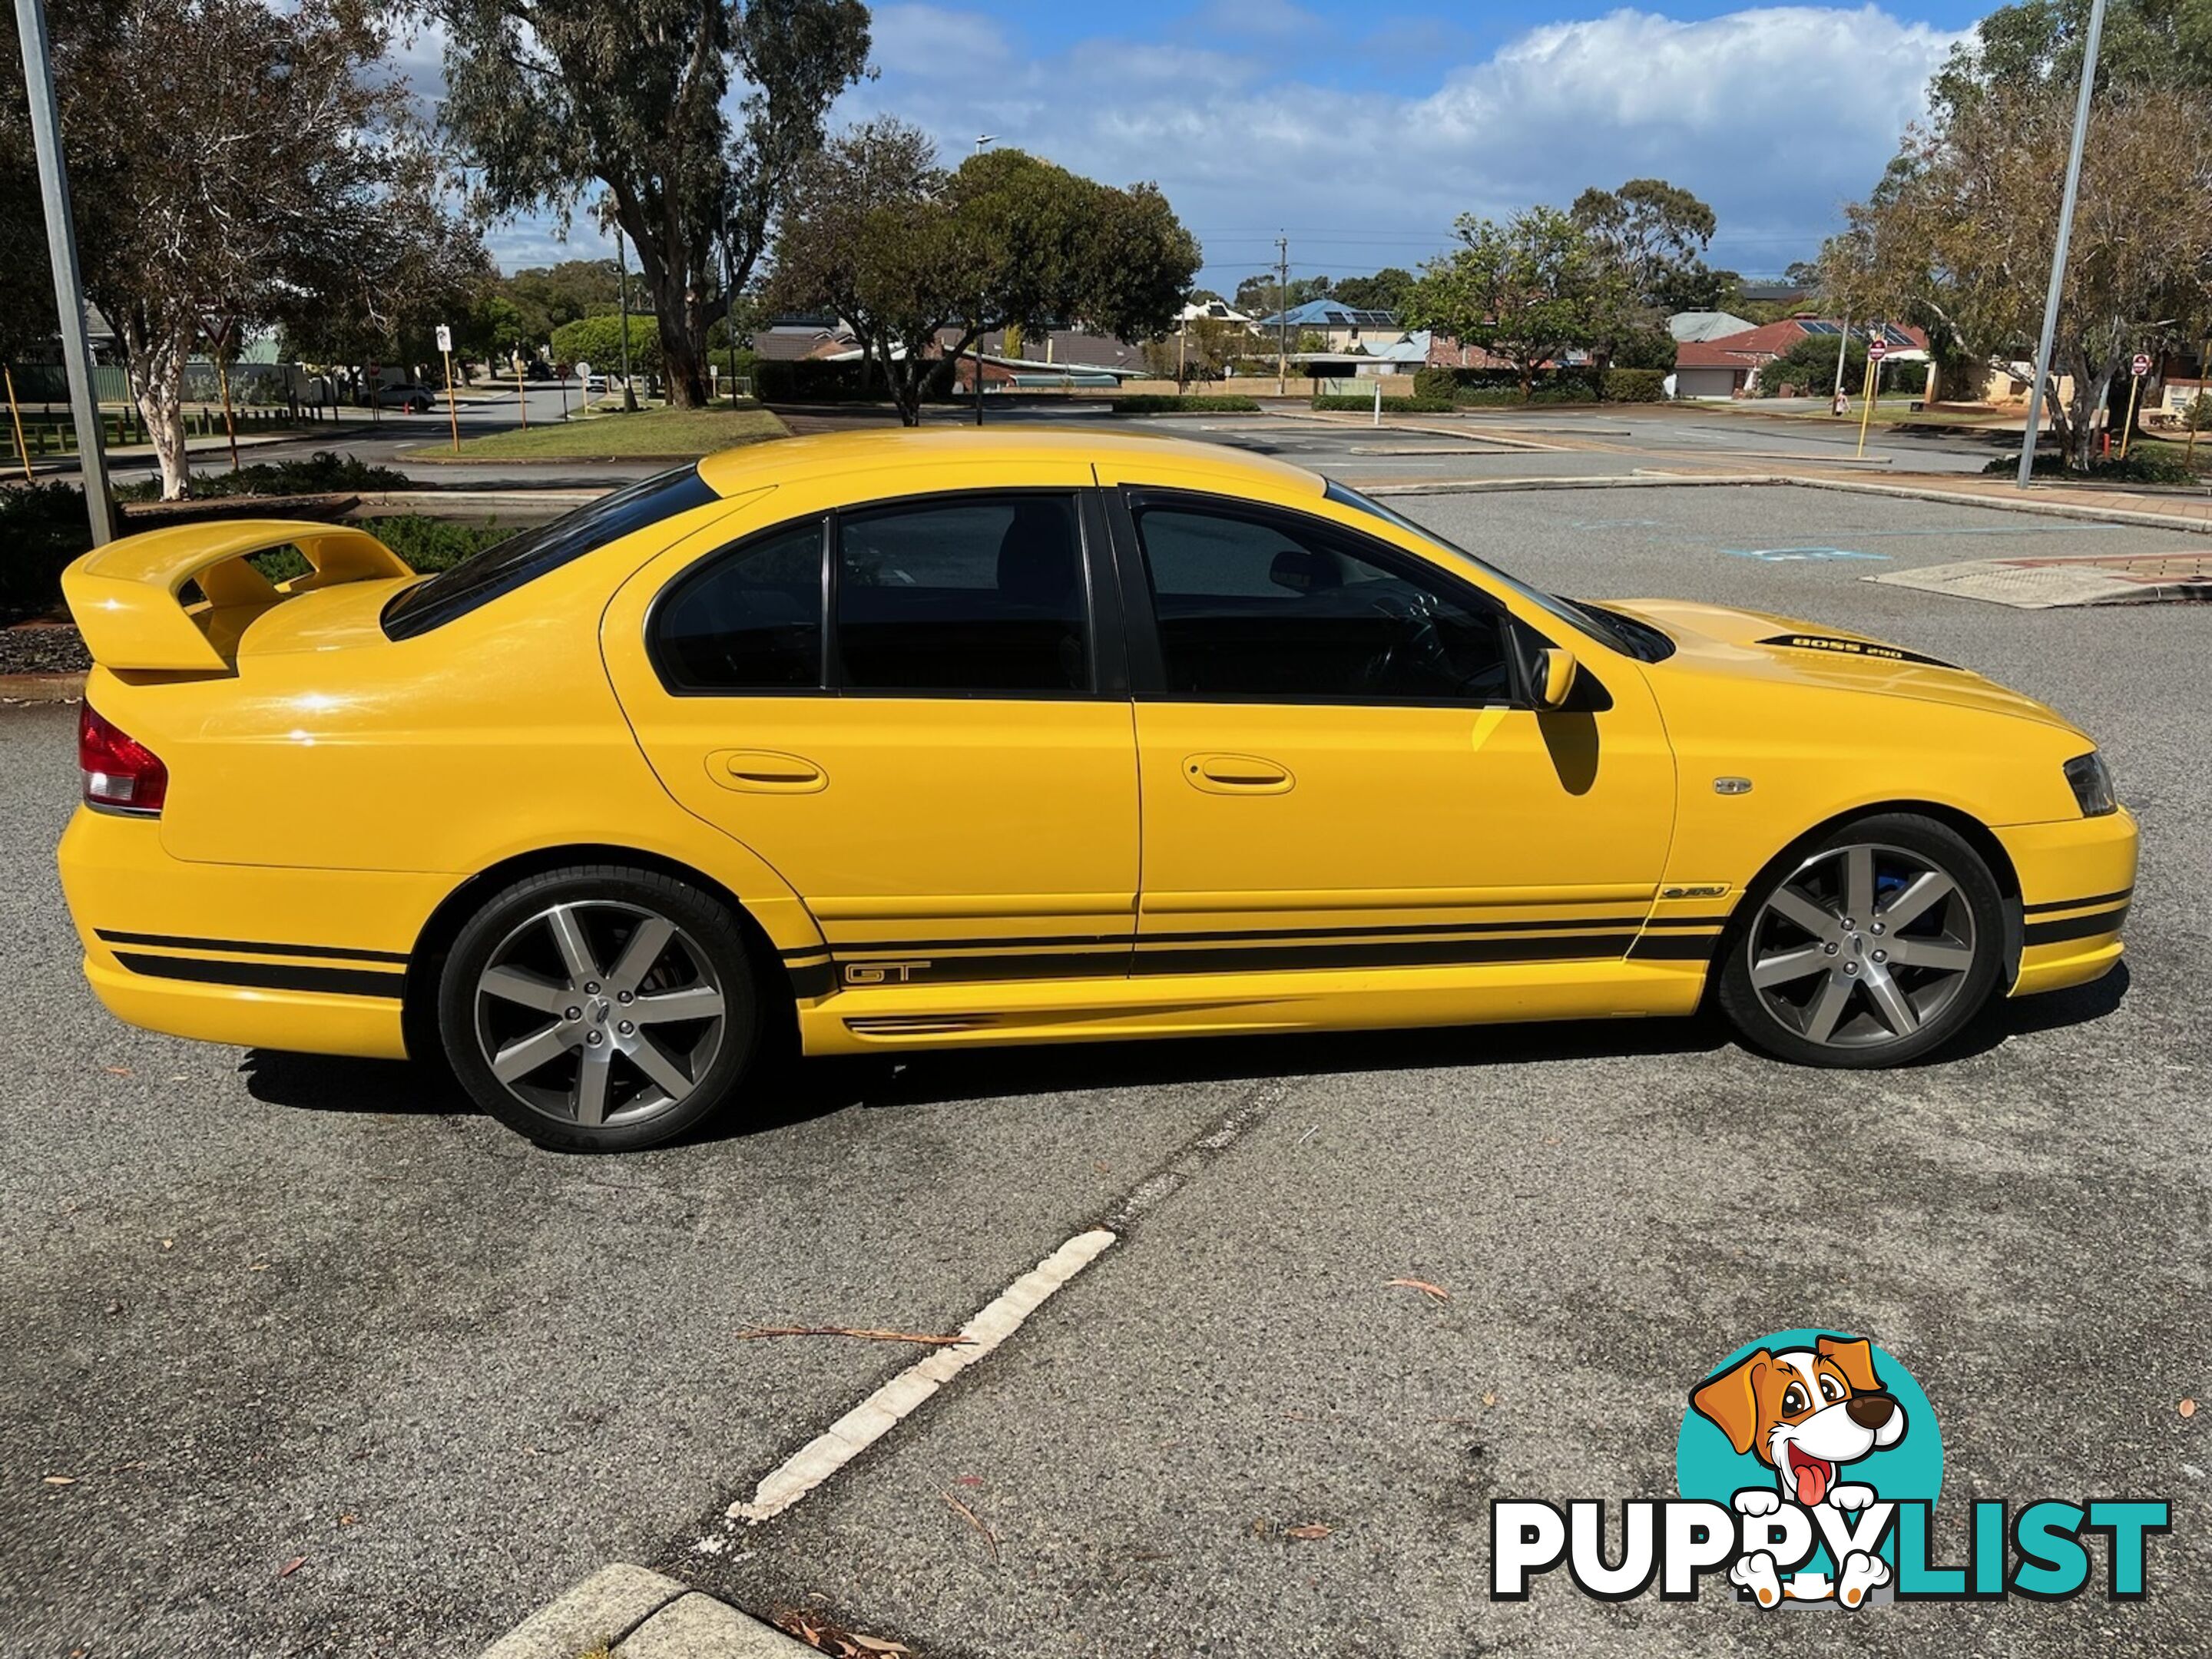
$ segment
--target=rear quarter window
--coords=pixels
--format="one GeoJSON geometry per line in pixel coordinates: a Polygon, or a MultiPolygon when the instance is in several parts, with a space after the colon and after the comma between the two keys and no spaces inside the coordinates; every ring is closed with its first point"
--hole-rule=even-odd
{"type": "Polygon", "coordinates": [[[556,568],[633,532],[720,499],[691,465],[635,483],[538,528],[508,538],[399,593],[386,605],[380,621],[386,637],[398,641],[427,633],[522,586],[556,568]]]}

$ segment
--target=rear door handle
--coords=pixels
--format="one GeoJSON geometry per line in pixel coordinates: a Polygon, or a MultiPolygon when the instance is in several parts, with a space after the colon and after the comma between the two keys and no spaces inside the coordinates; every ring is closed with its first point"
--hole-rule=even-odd
{"type": "Polygon", "coordinates": [[[1263,758],[1237,754],[1199,754],[1185,758],[1182,775],[1192,787],[1206,793],[1229,794],[1275,794],[1289,792],[1295,781],[1288,768],[1263,758]]]}
{"type": "Polygon", "coordinates": [[[723,787],[750,793],[804,793],[817,792],[828,787],[827,773],[818,765],[801,757],[775,751],[754,750],[720,750],[708,757],[708,771],[714,781],[723,787]]]}

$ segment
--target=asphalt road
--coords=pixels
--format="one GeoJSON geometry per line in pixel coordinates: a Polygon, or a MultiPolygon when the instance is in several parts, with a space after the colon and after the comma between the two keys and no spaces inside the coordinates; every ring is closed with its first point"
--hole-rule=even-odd
{"type": "Polygon", "coordinates": [[[173,1043],[115,1024],[84,991],[50,863],[74,788],[69,710],[0,711],[0,939],[15,987],[0,1034],[7,1143],[0,1170],[0,1315],[15,1338],[0,1379],[0,1652],[464,1656],[606,1559],[646,1560],[765,1614],[803,1604],[931,1656],[1774,1651],[2180,1653],[2212,1648],[2205,1555],[2211,1414],[2176,1408],[2208,1395],[2205,1145],[2212,805],[2202,608],[2021,612],[1859,580],[1877,569],[2016,550],[2160,551],[2182,537],[1811,490],[1701,488],[1410,497],[1400,503],[1469,547],[1571,593],[1706,598],[1867,629],[2046,697],[2099,734],[2146,836],[2125,975],[1998,1012],[1962,1055],[1906,1072],[1838,1078],[1758,1060],[1701,1025],[1589,1026],[1042,1051],[808,1069],[763,1122],[618,1162],[535,1152],[416,1071],[173,1043]],[[1792,1614],[1780,1639],[1753,1610],[1723,1603],[1601,1605],[1548,1581],[1522,1606],[1486,1598],[1491,1498],[1668,1494],[1686,1389],[1742,1340],[1801,1324],[1864,1331],[1911,1367],[1942,1424],[1947,1498],[2167,1497],[2175,1533],[2151,1547],[2152,1598],[1792,1614]],[[1121,1241],[988,1358],[785,1516],[730,1535],[723,1508],[913,1357],[886,1344],[738,1340],[757,1323],[954,1329],[1018,1273],[1142,1193],[1121,1241]]]}

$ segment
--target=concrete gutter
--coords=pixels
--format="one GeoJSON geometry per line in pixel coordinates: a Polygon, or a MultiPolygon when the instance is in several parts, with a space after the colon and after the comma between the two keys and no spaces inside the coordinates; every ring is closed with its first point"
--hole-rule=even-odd
{"type": "Polygon", "coordinates": [[[13,705],[46,704],[80,701],[84,696],[87,675],[82,670],[72,672],[31,674],[0,674],[0,704],[13,705]]]}
{"type": "Polygon", "coordinates": [[[579,1659],[604,1647],[614,1659],[805,1659],[818,1651],[715,1599],[669,1577],[635,1565],[614,1563],[589,1576],[485,1650],[480,1659],[579,1659]]]}

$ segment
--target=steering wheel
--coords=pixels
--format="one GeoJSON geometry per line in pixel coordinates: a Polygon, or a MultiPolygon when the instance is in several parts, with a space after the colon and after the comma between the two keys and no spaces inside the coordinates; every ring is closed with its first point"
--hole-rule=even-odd
{"type": "Polygon", "coordinates": [[[1445,687],[1455,683],[1455,672],[1438,627],[1438,605],[1434,596],[1420,589],[1405,588],[1382,592],[1368,599],[1366,609],[1400,624],[1393,636],[1363,665],[1356,678],[1359,690],[1379,692],[1407,690],[1405,680],[1421,687],[1445,687]]]}

